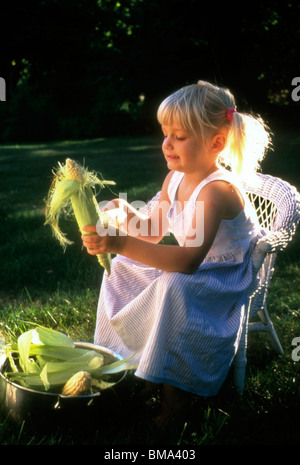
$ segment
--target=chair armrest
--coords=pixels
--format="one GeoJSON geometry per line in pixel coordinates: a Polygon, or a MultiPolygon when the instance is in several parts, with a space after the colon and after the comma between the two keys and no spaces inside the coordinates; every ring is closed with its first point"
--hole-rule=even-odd
{"type": "Polygon", "coordinates": [[[258,272],[260,269],[262,265],[267,253],[271,253],[271,245],[268,241],[264,240],[267,239],[264,237],[257,242],[254,248],[252,256],[252,259],[254,270],[258,272]]]}
{"type": "Polygon", "coordinates": [[[253,253],[252,257],[253,261],[253,265],[256,270],[259,270],[265,258],[266,254],[271,253],[276,253],[285,249],[290,241],[292,240],[293,236],[290,232],[283,230],[279,230],[281,231],[276,231],[268,234],[259,239],[256,244],[253,253]]]}

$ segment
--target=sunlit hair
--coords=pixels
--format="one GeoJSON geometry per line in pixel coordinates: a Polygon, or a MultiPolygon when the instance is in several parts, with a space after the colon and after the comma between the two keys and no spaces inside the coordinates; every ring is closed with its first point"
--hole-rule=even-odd
{"type": "Polygon", "coordinates": [[[158,120],[161,125],[171,125],[175,123],[184,129],[199,135],[204,144],[222,129],[227,128],[228,132],[226,148],[219,154],[219,163],[225,166],[235,173],[240,174],[258,169],[261,162],[270,143],[270,135],[267,127],[261,118],[238,112],[233,113],[232,121],[227,119],[226,115],[229,108],[236,108],[235,98],[229,90],[203,81],[197,81],[199,83],[183,87],[169,96],[160,104],[157,114],[158,120]]]}

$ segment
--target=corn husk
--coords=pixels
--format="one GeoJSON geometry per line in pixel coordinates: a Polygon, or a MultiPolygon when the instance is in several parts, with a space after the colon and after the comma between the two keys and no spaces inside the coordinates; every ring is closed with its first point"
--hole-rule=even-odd
{"type": "MultiPolygon", "coordinates": [[[[59,224],[59,220],[62,213],[69,215],[70,213],[74,214],[80,230],[85,226],[90,225],[96,225],[99,220],[103,223],[107,223],[107,219],[106,215],[101,213],[97,207],[96,197],[94,192],[96,187],[102,189],[107,185],[114,185],[115,181],[100,180],[96,174],[90,171],[69,158],[67,158],[65,164],[58,163],[58,168],[54,173],[54,177],[46,201],[46,224],[50,225],[55,236],[64,248],[68,245],[72,243],[61,230],[59,224]]],[[[97,257],[100,265],[104,267],[109,275],[111,266],[111,258],[110,254],[99,254],[97,257]]]]}
{"type": "Polygon", "coordinates": [[[103,355],[95,350],[87,349],[76,347],[75,343],[64,333],[37,325],[36,327],[20,335],[16,342],[5,345],[5,353],[10,362],[11,370],[4,375],[10,380],[28,388],[46,391],[56,390],[60,387],[62,388],[72,376],[81,371],[88,372],[92,377],[94,381],[93,385],[103,389],[111,386],[116,383],[106,379],[107,375],[111,375],[136,368],[136,364],[129,361],[131,357],[124,359],[105,365],[103,355]]]}

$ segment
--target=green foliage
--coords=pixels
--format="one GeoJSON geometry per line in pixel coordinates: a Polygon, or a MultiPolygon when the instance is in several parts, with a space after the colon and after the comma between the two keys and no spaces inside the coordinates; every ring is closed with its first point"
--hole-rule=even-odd
{"type": "Polygon", "coordinates": [[[175,88],[200,79],[215,81],[232,89],[239,99],[239,109],[246,104],[247,110],[279,116],[281,122],[285,120],[296,123],[297,104],[291,98],[291,81],[295,74],[299,52],[298,48],[299,4],[295,2],[269,2],[264,0],[251,9],[246,3],[236,8],[235,2],[216,5],[195,0],[109,0],[65,1],[48,0],[40,2],[28,2],[25,10],[21,2],[6,2],[1,11],[2,24],[10,24],[9,30],[1,28],[0,39],[5,46],[0,57],[1,75],[7,82],[7,102],[0,105],[0,141],[35,141],[120,135],[147,134],[156,129],[155,113],[160,100],[175,88]]]}

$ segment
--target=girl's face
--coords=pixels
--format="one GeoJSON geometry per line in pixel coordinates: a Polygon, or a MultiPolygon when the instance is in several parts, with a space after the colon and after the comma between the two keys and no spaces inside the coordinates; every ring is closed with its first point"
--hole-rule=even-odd
{"type": "Polygon", "coordinates": [[[169,169],[181,172],[190,173],[203,169],[206,163],[209,163],[207,150],[205,149],[204,145],[199,136],[191,132],[180,127],[177,123],[169,125],[162,125],[162,131],[164,135],[164,139],[162,145],[162,149],[169,169]]]}

